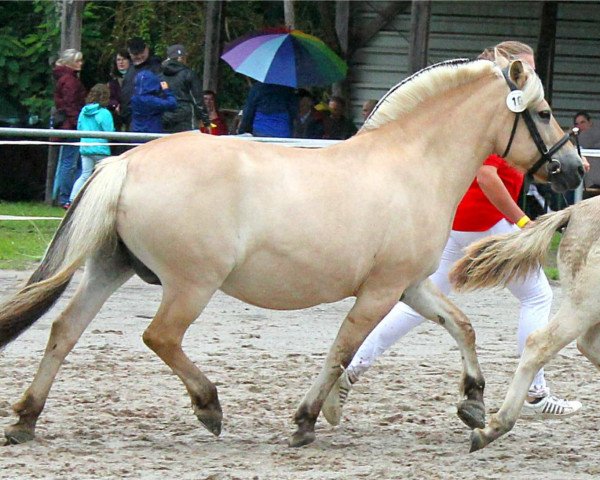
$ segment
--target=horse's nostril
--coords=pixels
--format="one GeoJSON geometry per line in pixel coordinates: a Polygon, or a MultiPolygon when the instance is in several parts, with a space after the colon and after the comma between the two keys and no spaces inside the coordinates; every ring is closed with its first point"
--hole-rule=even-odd
{"type": "Polygon", "coordinates": [[[553,175],[561,172],[561,165],[559,161],[555,160],[551,160],[548,165],[548,170],[549,174],[553,175]]]}
{"type": "Polygon", "coordinates": [[[579,166],[577,170],[580,176],[582,177],[585,173],[584,167],[583,166],[579,166]]]}

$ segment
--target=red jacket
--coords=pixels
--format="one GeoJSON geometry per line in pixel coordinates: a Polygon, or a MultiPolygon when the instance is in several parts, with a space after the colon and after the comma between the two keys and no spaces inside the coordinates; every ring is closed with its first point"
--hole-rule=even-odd
{"type": "Polygon", "coordinates": [[[65,114],[65,121],[59,126],[55,124],[55,128],[70,130],[76,130],[78,117],[81,110],[85,104],[86,92],[85,88],[79,79],[76,70],[63,65],[54,67],[53,76],[56,82],[54,94],[54,100],[57,110],[62,110],[65,114]]]}
{"type": "MultiPolygon", "coordinates": [[[[452,229],[458,231],[464,231],[471,232],[488,230],[503,218],[507,218],[489,201],[479,186],[477,179],[475,179],[459,204],[454,221],[452,229]]],[[[485,160],[484,165],[495,167],[500,178],[515,202],[517,202],[524,179],[524,174],[510,166],[502,157],[492,154],[485,160]]]]}

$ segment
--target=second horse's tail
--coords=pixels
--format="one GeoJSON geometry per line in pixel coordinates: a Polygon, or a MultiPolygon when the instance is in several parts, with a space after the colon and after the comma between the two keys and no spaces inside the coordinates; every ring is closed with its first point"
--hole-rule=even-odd
{"type": "Polygon", "coordinates": [[[116,216],[119,197],[126,175],[128,162],[126,157],[115,157],[104,161],[83,188],[61,223],[41,262],[24,287],[11,298],[0,306],[0,349],[12,341],[37,321],[60,297],[68,285],[75,272],[89,256],[104,246],[117,242],[116,225],[116,216]]]}
{"type": "Polygon", "coordinates": [[[467,247],[465,256],[456,263],[449,274],[450,280],[454,287],[459,291],[467,291],[483,288],[504,285],[514,278],[526,276],[532,269],[538,268],[539,264],[544,263],[554,232],[558,229],[567,225],[572,213],[572,208],[567,208],[558,212],[547,214],[537,220],[534,225],[526,229],[505,234],[488,237],[473,243],[467,247]]]}

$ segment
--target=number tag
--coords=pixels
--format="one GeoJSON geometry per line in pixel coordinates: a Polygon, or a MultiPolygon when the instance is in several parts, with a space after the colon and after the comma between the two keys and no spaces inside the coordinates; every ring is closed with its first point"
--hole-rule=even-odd
{"type": "Polygon", "coordinates": [[[523,92],[520,90],[512,90],[508,95],[506,99],[506,103],[508,107],[512,112],[517,113],[523,112],[526,108],[525,103],[523,97],[523,92]]]}

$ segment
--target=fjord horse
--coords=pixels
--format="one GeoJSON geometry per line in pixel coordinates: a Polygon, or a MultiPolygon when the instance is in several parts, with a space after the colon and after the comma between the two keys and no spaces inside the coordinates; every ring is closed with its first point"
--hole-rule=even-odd
{"type": "Polygon", "coordinates": [[[484,426],[483,379],[474,348],[475,336],[468,319],[425,279],[436,269],[458,203],[486,157],[495,151],[523,170],[533,168],[540,179],[549,180],[558,191],[576,187],[582,178],[582,161],[551,115],[538,76],[519,60],[500,66],[487,60],[453,60],[427,68],[392,89],[377,105],[360,134],[339,144],[318,150],[289,148],[189,132],[158,139],[102,163],[80,193],[61,224],[42,261],[26,286],[0,307],[0,346],[10,342],[39,318],[61,295],[76,270],[85,264],[85,272],[73,299],[53,324],[47,348],[34,381],[13,408],[20,419],[4,431],[9,444],[33,439],[35,426],[60,365],[107,298],[134,273],[164,288],[160,308],[143,335],[144,342],[179,376],[189,393],[195,414],[209,431],[219,436],[223,417],[215,386],[180,348],[185,333],[218,289],[248,303],[271,309],[300,309],[353,296],[357,299],[341,326],[318,377],[302,401],[294,417],[297,429],[288,443],[296,447],[314,441],[314,426],[329,390],[367,335],[401,298],[422,315],[442,325],[456,340],[464,361],[458,410],[461,419],[471,427],[484,426]]]}
{"type": "Polygon", "coordinates": [[[456,263],[450,275],[457,289],[468,290],[502,285],[512,278],[524,276],[544,261],[554,233],[565,226],[558,252],[558,266],[564,298],[559,309],[547,325],[530,334],[520,361],[501,408],[491,418],[487,427],[473,431],[471,437],[471,451],[479,450],[512,429],[519,415],[530,385],[536,373],[563,348],[577,338],[577,347],[596,367],[600,368],[600,302],[595,291],[600,282],[600,197],[595,197],[555,213],[551,213],[539,218],[532,226],[520,231],[486,238],[469,246],[464,257],[456,263]]]}

